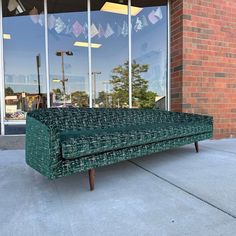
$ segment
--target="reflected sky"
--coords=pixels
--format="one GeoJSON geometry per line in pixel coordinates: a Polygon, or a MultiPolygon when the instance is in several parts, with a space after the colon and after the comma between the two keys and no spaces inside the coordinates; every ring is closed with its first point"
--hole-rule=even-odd
{"type": "MultiPolygon", "coordinates": [[[[36,55],[40,54],[41,58],[41,66],[40,70],[42,91],[46,93],[45,70],[45,62],[44,25],[35,24],[30,16],[20,16],[16,17],[5,17],[3,20],[4,33],[11,34],[11,40],[4,40],[4,50],[5,78],[6,84],[12,87],[17,92],[37,92],[37,78],[36,55]]],[[[74,52],[72,57],[65,57],[65,71],[66,77],[70,80],[67,84],[67,92],[71,92],[79,90],[83,90],[88,92],[88,49],[74,46],[74,41],[87,41],[86,31],[80,33],[77,38],[73,32],[73,26],[76,21],[84,28],[86,28],[87,16],[87,12],[76,12],[74,13],[68,13],[52,14],[55,19],[60,18],[64,29],[60,32],[55,26],[49,31],[49,59],[51,88],[55,88],[59,85],[52,83],[52,79],[57,78],[61,79],[61,58],[55,55],[56,51],[68,50],[74,52]]],[[[136,16],[132,18],[132,58],[141,63],[149,64],[149,72],[142,76],[149,81],[149,89],[163,95],[165,94],[166,69],[167,45],[167,36],[166,7],[161,7],[163,18],[154,24],[148,19],[149,14],[158,7],[146,7],[136,16]],[[143,15],[147,21],[147,25],[142,27],[136,32],[135,27],[138,17],[143,20],[143,15]]],[[[102,82],[110,80],[112,69],[125,62],[128,58],[128,34],[122,34],[122,30],[127,19],[127,15],[122,15],[97,11],[93,11],[91,20],[97,29],[102,29],[105,33],[109,24],[112,34],[108,37],[96,35],[92,38],[92,42],[102,44],[99,49],[92,49],[92,71],[102,71],[98,81],[98,90],[103,90],[104,86],[102,82]]]]}

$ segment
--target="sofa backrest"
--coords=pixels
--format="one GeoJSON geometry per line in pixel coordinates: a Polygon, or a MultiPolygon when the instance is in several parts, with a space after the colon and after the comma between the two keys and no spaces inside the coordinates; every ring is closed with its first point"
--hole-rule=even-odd
{"type": "Polygon", "coordinates": [[[107,109],[73,108],[50,108],[46,109],[36,110],[28,113],[27,117],[32,117],[37,120],[49,127],[60,130],[64,130],[85,129],[83,128],[90,129],[101,128],[118,127],[130,125],[135,126],[135,125],[152,123],[157,122],[171,122],[171,113],[169,112],[157,109],[107,109]]]}

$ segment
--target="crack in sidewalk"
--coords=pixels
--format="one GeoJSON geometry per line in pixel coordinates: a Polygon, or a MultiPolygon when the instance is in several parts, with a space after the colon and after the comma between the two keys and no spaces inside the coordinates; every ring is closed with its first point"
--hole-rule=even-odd
{"type": "Polygon", "coordinates": [[[165,182],[175,187],[191,196],[212,207],[226,214],[234,219],[236,219],[236,215],[230,214],[232,213],[225,211],[227,210],[222,209],[219,207],[204,199],[196,195],[181,187],[173,183],[167,179],[163,177],[162,177],[157,174],[134,162],[135,161],[127,160],[131,163],[142,169],[147,172],[151,174],[165,182]]]}

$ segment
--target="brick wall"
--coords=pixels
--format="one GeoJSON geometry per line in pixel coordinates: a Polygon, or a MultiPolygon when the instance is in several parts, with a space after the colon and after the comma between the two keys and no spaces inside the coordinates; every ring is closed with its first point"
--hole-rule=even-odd
{"type": "Polygon", "coordinates": [[[172,58],[171,71],[172,77],[171,89],[172,99],[172,109],[185,112],[204,114],[208,114],[214,116],[214,122],[215,126],[214,133],[214,138],[236,137],[236,0],[189,0],[175,1],[171,1],[171,29],[172,37],[171,42],[172,58]]]}
{"type": "Polygon", "coordinates": [[[183,4],[182,0],[176,0],[178,1],[173,1],[171,5],[171,29],[171,106],[172,110],[178,111],[182,111],[182,76],[183,54],[183,26],[182,22],[183,8],[183,4]]]}

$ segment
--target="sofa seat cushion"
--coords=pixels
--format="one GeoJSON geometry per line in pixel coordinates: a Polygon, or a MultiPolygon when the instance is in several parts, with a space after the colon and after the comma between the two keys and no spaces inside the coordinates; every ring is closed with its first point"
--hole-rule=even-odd
{"type": "Polygon", "coordinates": [[[66,131],[62,132],[60,136],[61,140],[61,145],[62,157],[65,159],[73,159],[94,154],[108,151],[118,149],[161,141],[171,139],[209,132],[212,132],[212,127],[210,124],[187,122],[189,123],[168,123],[146,124],[145,125],[120,127],[105,129],[80,130],[76,130],[66,131]]]}

